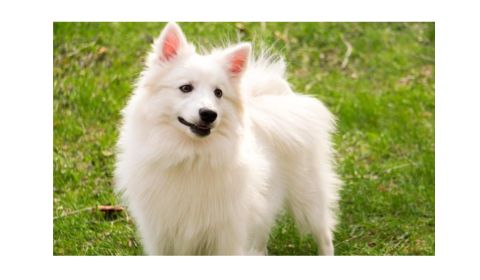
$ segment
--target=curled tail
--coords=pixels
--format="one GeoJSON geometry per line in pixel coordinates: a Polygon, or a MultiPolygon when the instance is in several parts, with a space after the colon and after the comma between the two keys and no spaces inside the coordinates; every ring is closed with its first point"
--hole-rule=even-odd
{"type": "Polygon", "coordinates": [[[285,75],[286,66],[282,57],[274,57],[267,54],[263,53],[256,58],[254,58],[249,61],[249,65],[243,77],[242,88],[246,96],[252,97],[266,95],[284,95],[293,93],[290,86],[286,80],[285,75]]]}

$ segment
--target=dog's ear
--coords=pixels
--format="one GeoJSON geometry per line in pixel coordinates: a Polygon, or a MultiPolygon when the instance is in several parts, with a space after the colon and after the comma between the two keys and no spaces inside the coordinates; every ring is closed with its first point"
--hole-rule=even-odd
{"type": "Polygon", "coordinates": [[[229,48],[225,50],[225,58],[227,62],[227,67],[229,75],[233,78],[237,78],[241,76],[245,70],[247,66],[251,51],[251,43],[241,43],[237,45],[229,48]]]}
{"type": "Polygon", "coordinates": [[[179,53],[187,47],[187,42],[186,38],[181,29],[176,23],[170,22],[165,27],[157,39],[154,44],[155,53],[157,54],[159,59],[164,62],[169,61],[177,57],[179,53]]]}

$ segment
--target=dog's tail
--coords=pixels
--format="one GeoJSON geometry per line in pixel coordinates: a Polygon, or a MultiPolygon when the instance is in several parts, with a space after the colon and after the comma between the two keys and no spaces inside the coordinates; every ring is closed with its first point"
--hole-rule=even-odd
{"type": "Polygon", "coordinates": [[[264,51],[263,53],[249,61],[249,65],[243,77],[242,88],[245,94],[250,97],[266,95],[283,95],[292,93],[291,87],[286,80],[285,75],[286,66],[283,58],[270,55],[264,51]]]}

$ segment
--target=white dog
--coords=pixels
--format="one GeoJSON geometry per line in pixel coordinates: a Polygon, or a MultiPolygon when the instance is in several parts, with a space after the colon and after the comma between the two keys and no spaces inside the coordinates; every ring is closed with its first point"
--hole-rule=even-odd
{"type": "Polygon", "coordinates": [[[169,22],[155,42],[132,96],[123,112],[123,123],[121,127],[115,176],[117,190],[122,194],[137,225],[147,254],[154,255],[242,255],[265,254],[270,230],[283,206],[287,206],[301,230],[312,233],[317,243],[319,255],[333,255],[334,251],[332,241],[340,182],[334,171],[332,146],[330,136],[334,129],[334,119],[325,106],[315,98],[294,93],[284,77],[285,66],[282,60],[274,60],[263,57],[251,59],[251,44],[243,43],[224,49],[217,49],[207,54],[197,54],[193,46],[189,44],[178,25],[169,22]]]}

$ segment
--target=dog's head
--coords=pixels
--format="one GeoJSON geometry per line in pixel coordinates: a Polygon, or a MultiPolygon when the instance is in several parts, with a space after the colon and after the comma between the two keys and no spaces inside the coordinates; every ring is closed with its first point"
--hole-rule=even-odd
{"type": "Polygon", "coordinates": [[[246,68],[251,50],[250,44],[243,43],[221,50],[215,50],[208,54],[204,55],[197,54],[194,47],[188,43],[180,27],[174,23],[168,23],[153,45],[153,50],[147,60],[147,69],[143,72],[140,82],[140,88],[145,89],[142,97],[146,112],[151,120],[155,120],[158,124],[170,126],[194,139],[203,139],[211,137],[216,133],[223,134],[226,127],[238,123],[241,118],[243,106],[240,91],[241,78],[246,68]]]}

